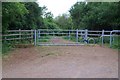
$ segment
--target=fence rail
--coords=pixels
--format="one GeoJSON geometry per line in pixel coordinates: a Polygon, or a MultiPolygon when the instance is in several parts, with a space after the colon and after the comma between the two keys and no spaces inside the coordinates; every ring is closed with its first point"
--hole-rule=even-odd
{"type": "Polygon", "coordinates": [[[6,41],[21,40],[33,40],[35,45],[37,45],[37,39],[36,41],[37,37],[40,37],[40,35],[50,35],[57,36],[59,35],[66,36],[70,37],[71,35],[75,35],[76,39],[76,42],[78,42],[78,37],[80,36],[84,36],[86,40],[90,35],[90,37],[95,36],[99,37],[101,38],[102,46],[104,43],[104,37],[106,36],[110,37],[110,47],[112,44],[112,37],[114,36],[118,36],[118,34],[114,35],[112,34],[116,33],[120,33],[120,30],[114,30],[110,31],[106,30],[106,31],[104,30],[100,31],[96,30],[98,31],[92,30],[77,30],[79,29],[75,30],[68,30],[54,29],[45,29],[31,30],[22,30],[18,29],[20,30],[10,30],[6,31],[9,33],[1,35],[0,34],[0,38],[2,35],[2,41],[6,41]]]}
{"type": "Polygon", "coordinates": [[[27,40],[28,39],[33,40],[34,30],[24,30],[18,29],[20,30],[9,30],[8,29],[7,34],[0,35],[2,36],[2,41],[8,41],[21,40],[27,40]]]}
{"type": "Polygon", "coordinates": [[[28,37],[24,38],[17,38],[5,39],[3,40],[18,40],[29,39],[33,39],[33,37],[28,37]]]}
{"type": "Polygon", "coordinates": [[[9,30],[6,32],[26,32],[35,31],[33,30],[24,30],[18,29],[20,30],[9,30]]]}

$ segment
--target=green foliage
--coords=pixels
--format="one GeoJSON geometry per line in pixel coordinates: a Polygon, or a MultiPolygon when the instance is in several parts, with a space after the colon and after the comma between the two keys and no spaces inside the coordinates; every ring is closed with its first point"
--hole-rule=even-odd
{"type": "MultiPolygon", "coordinates": [[[[60,29],[58,25],[56,24],[53,18],[53,14],[50,12],[46,12],[48,13],[44,13],[44,28],[47,29],[60,29]]],[[[46,9],[46,8],[45,7],[45,9],[46,9]]]]}
{"type": "Polygon", "coordinates": [[[117,3],[113,3],[105,2],[107,3],[99,2],[95,3],[91,2],[88,2],[87,4],[84,2],[78,2],[72,6],[70,10],[70,13],[73,20],[73,22],[76,27],[73,28],[76,29],[87,29],[85,28],[95,30],[100,30],[104,29],[107,30],[120,29],[120,21],[119,23],[120,17],[120,13],[119,15],[120,9],[119,10],[120,6],[119,2],[117,3]]]}
{"type": "MultiPolygon", "coordinates": [[[[67,36],[63,37],[63,39],[69,40],[75,42],[76,42],[76,36],[75,35],[71,35],[70,38],[67,36]]],[[[84,43],[84,41],[82,37],[78,37],[78,42],[80,43],[84,43]]],[[[94,43],[91,39],[90,43],[94,43]]]]}
{"type": "MultiPolygon", "coordinates": [[[[78,2],[72,6],[69,12],[70,12],[70,15],[66,14],[63,14],[59,16],[54,19],[53,16],[54,15],[50,12],[47,12],[47,8],[45,6],[41,7],[35,2],[3,2],[2,5],[2,27],[2,31],[4,35],[7,31],[7,30],[24,29],[60,29],[58,30],[67,29],[85,29],[100,30],[104,29],[107,30],[120,29],[120,2],[115,3],[111,2],[112,3],[106,2],[107,3],[99,2],[95,3],[89,2],[87,4],[84,2],[78,2]]],[[[15,43],[4,42],[3,45],[3,52],[9,51],[12,46],[13,45],[10,45],[15,43]]],[[[120,48],[120,38],[117,38],[118,41],[114,41],[113,46],[113,47],[118,48],[120,48]]],[[[45,37],[42,38],[49,38],[46,40],[43,39],[43,42],[49,42],[47,41],[51,38],[46,35],[44,35],[45,37]]],[[[70,40],[75,41],[76,41],[75,35],[71,35],[70,40]]],[[[109,43],[109,39],[107,36],[104,41],[106,42],[104,43],[109,43]]],[[[78,38],[79,42],[82,41],[82,38],[78,38]]],[[[100,40],[101,39],[96,39],[99,44],[100,40]]],[[[26,43],[28,42],[21,41],[21,43],[26,43]]],[[[68,37],[65,37],[63,38],[68,39],[68,37]]],[[[0,16],[1,18],[1,14],[0,16]]]]}
{"type": "Polygon", "coordinates": [[[114,37],[113,48],[118,49],[120,49],[120,36],[116,36],[114,37]]]}
{"type": "Polygon", "coordinates": [[[39,40],[38,38],[38,42],[49,42],[49,41],[52,37],[48,35],[43,35],[45,36],[41,36],[39,40]]]}
{"type": "Polygon", "coordinates": [[[28,3],[24,3],[26,8],[29,12],[28,15],[27,13],[23,19],[25,19],[24,24],[24,26],[26,26],[26,28],[24,27],[24,29],[37,29],[39,28],[40,29],[43,24],[42,11],[42,7],[38,7],[40,6],[36,3],[34,2],[26,2],[28,3]]]}
{"type": "Polygon", "coordinates": [[[13,46],[10,44],[12,43],[4,42],[2,44],[2,54],[7,54],[8,50],[9,52],[13,46]]]}
{"type": "Polygon", "coordinates": [[[3,34],[6,30],[10,29],[14,29],[18,28],[18,25],[20,28],[22,23],[20,22],[23,21],[19,19],[22,17],[24,17],[22,16],[28,13],[28,10],[26,9],[24,4],[16,2],[14,2],[16,3],[12,2],[7,3],[9,2],[3,2],[2,5],[2,24],[3,22],[2,26],[3,24],[2,30],[3,28],[3,34]]]}
{"type": "Polygon", "coordinates": [[[70,38],[67,36],[63,37],[63,39],[69,40],[75,42],[76,42],[76,37],[74,36],[70,36],[70,38]]]}
{"type": "MultiPolygon", "coordinates": [[[[115,36],[113,37],[112,46],[111,47],[115,49],[120,49],[120,36],[115,36]]],[[[108,46],[109,48],[110,46],[110,37],[106,36],[104,38],[104,45],[108,46]]],[[[98,38],[99,42],[98,40],[98,44],[102,44],[101,39],[98,38]]]]}
{"type": "MultiPolygon", "coordinates": [[[[34,29],[43,29],[41,28],[48,29],[59,29],[59,28],[55,22],[54,22],[52,13],[51,12],[47,12],[46,14],[46,10],[44,13],[44,9],[46,8],[42,7],[38,7],[40,6],[35,2],[3,2],[2,5],[2,23],[3,21],[2,30],[3,34],[7,34],[7,30],[16,30],[20,29],[25,30],[29,29],[27,30],[34,29]],[[43,17],[43,15],[45,12],[45,17],[43,17]]],[[[5,42],[4,44],[3,42],[3,54],[5,51],[9,51],[12,46],[13,48],[12,44],[14,43],[9,42],[5,42]]],[[[22,43],[27,44],[29,43],[28,40],[24,41],[26,40],[22,41],[24,40],[18,41],[20,40],[16,41],[15,42],[14,44],[17,44],[22,43]]],[[[17,36],[13,36],[14,38],[17,36]]],[[[9,37],[11,37],[10,35],[9,37]]]]}
{"type": "Polygon", "coordinates": [[[55,23],[60,27],[58,28],[65,29],[73,29],[73,25],[71,17],[67,14],[63,14],[59,16],[58,15],[55,19],[55,23]]]}
{"type": "Polygon", "coordinates": [[[3,27],[2,30],[3,28],[3,33],[7,32],[6,31],[6,30],[25,29],[34,29],[41,28],[39,27],[43,25],[42,11],[42,7],[38,7],[40,6],[36,3],[34,2],[20,2],[22,3],[18,2],[3,2],[2,5],[2,10],[3,14],[2,12],[3,27]]]}

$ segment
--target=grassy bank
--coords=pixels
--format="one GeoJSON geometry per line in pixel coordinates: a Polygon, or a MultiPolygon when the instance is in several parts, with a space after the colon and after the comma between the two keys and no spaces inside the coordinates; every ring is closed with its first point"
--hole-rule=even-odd
{"type": "Polygon", "coordinates": [[[10,51],[16,48],[16,45],[23,44],[32,44],[32,42],[28,40],[18,40],[14,41],[3,41],[2,44],[2,55],[5,55],[9,53],[9,51],[10,51]]]}

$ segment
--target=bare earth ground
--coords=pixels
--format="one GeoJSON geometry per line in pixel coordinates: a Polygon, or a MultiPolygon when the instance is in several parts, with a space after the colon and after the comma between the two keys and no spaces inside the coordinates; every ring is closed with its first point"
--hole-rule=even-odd
{"type": "Polygon", "coordinates": [[[3,72],[2,77],[5,78],[118,78],[118,52],[117,50],[113,50],[109,48],[103,47],[101,47],[97,45],[93,46],[43,46],[28,48],[16,49],[16,50],[11,52],[11,55],[4,56],[3,59],[3,72]]]}
{"type": "Polygon", "coordinates": [[[39,43],[48,44],[74,44],[77,43],[69,40],[65,40],[61,37],[56,37],[55,35],[53,38],[48,41],[50,42],[41,42],[39,43]]]}
{"type": "Polygon", "coordinates": [[[68,40],[65,40],[60,37],[55,37],[51,39],[50,42],[56,44],[65,44],[76,43],[68,40]]]}

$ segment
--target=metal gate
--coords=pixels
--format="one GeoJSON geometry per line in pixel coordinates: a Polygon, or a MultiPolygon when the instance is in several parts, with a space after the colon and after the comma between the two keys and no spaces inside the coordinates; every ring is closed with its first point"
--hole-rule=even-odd
{"type": "Polygon", "coordinates": [[[79,29],[75,30],[68,30],[54,29],[37,29],[39,30],[35,30],[35,45],[43,46],[41,45],[45,46],[54,45],[64,45],[62,46],[67,45],[65,46],[70,45],[84,45],[88,43],[87,41],[88,35],[88,30],[77,30],[79,29]]]}
{"type": "Polygon", "coordinates": [[[112,45],[113,40],[114,42],[114,37],[112,36],[118,36],[120,32],[120,30],[104,31],[105,30],[99,31],[95,31],[89,30],[89,32],[86,28],[86,30],[70,30],[54,29],[37,29],[39,30],[35,30],[34,33],[34,43],[35,45],[44,46],[56,45],[60,46],[58,45],[62,46],[61,45],[65,46],[69,45],[67,46],[72,45],[83,45],[87,44],[92,45],[96,43],[96,37],[99,41],[100,39],[100,41],[103,46],[104,42],[104,37],[108,36],[109,38],[110,48],[112,45]],[[118,33],[114,35],[113,34],[113,33],[118,33]]]}

